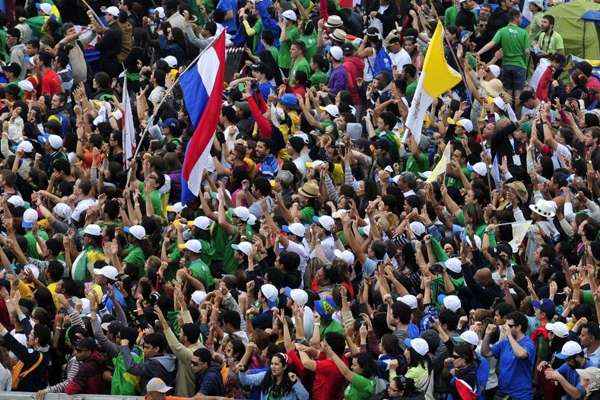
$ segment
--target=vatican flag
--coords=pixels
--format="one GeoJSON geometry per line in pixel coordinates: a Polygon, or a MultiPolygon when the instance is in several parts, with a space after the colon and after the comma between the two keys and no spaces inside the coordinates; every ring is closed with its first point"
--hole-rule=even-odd
{"type": "Polygon", "coordinates": [[[420,140],[423,122],[427,111],[431,105],[434,99],[439,97],[459,83],[462,79],[460,73],[456,71],[448,65],[444,55],[444,31],[442,23],[438,20],[437,26],[432,38],[429,43],[425,57],[422,71],[420,75],[414,97],[413,97],[405,125],[406,129],[403,141],[407,140],[408,129],[411,132],[417,144],[420,140]]]}

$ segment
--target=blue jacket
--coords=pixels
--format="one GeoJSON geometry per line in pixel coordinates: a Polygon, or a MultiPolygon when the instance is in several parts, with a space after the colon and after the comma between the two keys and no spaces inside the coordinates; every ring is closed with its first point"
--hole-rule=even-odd
{"type": "MultiPolygon", "coordinates": [[[[309,400],[309,394],[300,381],[298,380],[292,387],[291,391],[282,397],[279,398],[279,400],[309,400]]],[[[268,371],[263,371],[258,373],[252,374],[248,374],[244,372],[241,372],[238,374],[239,380],[242,385],[255,387],[260,385],[268,371]]],[[[268,400],[268,392],[261,391],[260,396],[260,400],[268,400]]]]}
{"type": "Polygon", "coordinates": [[[215,363],[211,363],[207,370],[197,376],[196,391],[206,396],[222,396],[225,392],[220,369],[219,365],[215,363]]]}

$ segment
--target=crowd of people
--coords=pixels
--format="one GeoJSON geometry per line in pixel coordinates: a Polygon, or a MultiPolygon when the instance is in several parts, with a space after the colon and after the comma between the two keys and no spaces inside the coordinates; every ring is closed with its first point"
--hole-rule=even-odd
{"type": "Polygon", "coordinates": [[[549,10],[560,1],[464,0],[155,0],[41,1],[6,0],[0,20],[0,265],[0,391],[32,392],[41,400],[49,393],[139,395],[151,399],[363,400],[370,399],[600,399],[600,201],[600,80],[590,61],[572,58],[549,10]],[[243,49],[228,60],[222,110],[198,197],[182,203],[181,165],[196,124],[189,119],[178,77],[224,29],[228,49],[243,49]],[[404,125],[423,87],[419,82],[437,20],[443,22],[445,62],[462,76],[460,83],[432,102],[418,136],[404,125]],[[132,110],[136,156],[123,140],[128,108],[132,110]]]}

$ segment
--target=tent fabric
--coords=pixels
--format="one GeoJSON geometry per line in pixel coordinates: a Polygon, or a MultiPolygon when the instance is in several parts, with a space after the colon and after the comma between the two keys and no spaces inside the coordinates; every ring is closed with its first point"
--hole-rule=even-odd
{"type": "Polygon", "coordinates": [[[565,54],[571,54],[583,58],[600,59],[600,42],[598,39],[598,32],[594,23],[586,22],[582,20],[583,15],[587,12],[593,11],[600,12],[600,5],[592,1],[580,0],[576,0],[571,2],[558,5],[550,8],[545,15],[552,15],[555,19],[555,29],[563,38],[565,49],[565,54]]]}

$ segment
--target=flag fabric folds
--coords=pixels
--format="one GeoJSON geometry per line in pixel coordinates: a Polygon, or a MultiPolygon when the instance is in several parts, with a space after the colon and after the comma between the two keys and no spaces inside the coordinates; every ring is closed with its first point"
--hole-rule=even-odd
{"type": "Polygon", "coordinates": [[[124,116],[123,120],[122,139],[124,163],[127,168],[128,168],[135,150],[135,131],[132,108],[127,86],[127,78],[125,75],[124,79],[122,100],[123,106],[123,112],[124,116]]]}
{"type": "Polygon", "coordinates": [[[225,66],[225,30],[200,54],[196,63],[183,73],[179,81],[183,94],[184,103],[192,124],[195,128],[192,136],[186,148],[181,178],[182,190],[181,199],[183,203],[188,203],[200,193],[202,177],[204,170],[214,170],[214,165],[210,153],[216,130],[223,102],[222,97],[225,66]]]}
{"type": "Polygon", "coordinates": [[[524,239],[528,232],[532,224],[532,220],[528,220],[528,221],[512,223],[511,225],[512,229],[512,239],[509,243],[515,254],[518,250],[520,245],[524,239]]]}
{"type": "MultiPolygon", "coordinates": [[[[412,134],[417,144],[420,140],[423,122],[426,113],[435,98],[439,97],[446,92],[459,83],[462,79],[460,73],[451,68],[447,62],[444,55],[444,41],[443,37],[444,31],[442,24],[439,20],[436,29],[430,42],[424,60],[423,68],[418,81],[416,91],[411,103],[405,126],[412,134]]],[[[405,132],[403,141],[407,141],[407,132],[405,132]]]]}
{"type": "Polygon", "coordinates": [[[445,147],[442,155],[440,159],[432,171],[430,176],[428,177],[426,182],[432,183],[442,174],[445,172],[448,165],[451,159],[452,146],[448,142],[445,147]]]}

